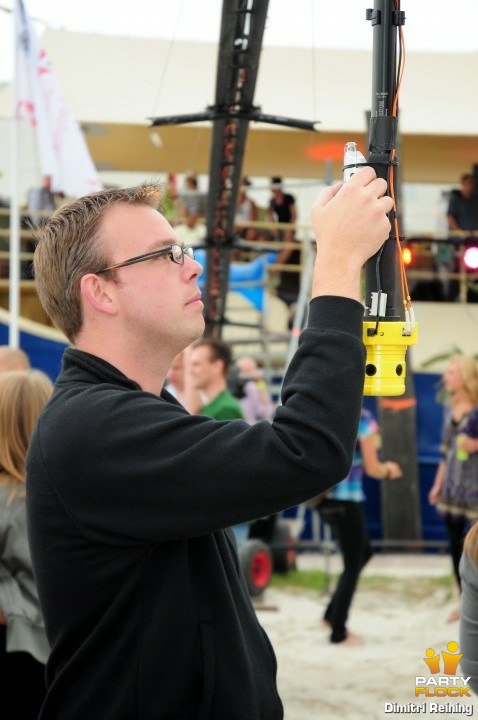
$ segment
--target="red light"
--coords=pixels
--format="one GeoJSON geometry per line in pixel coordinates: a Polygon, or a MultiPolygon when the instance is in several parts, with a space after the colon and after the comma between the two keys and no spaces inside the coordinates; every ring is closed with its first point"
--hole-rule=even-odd
{"type": "Polygon", "coordinates": [[[305,152],[306,157],[315,161],[325,161],[330,160],[343,162],[344,156],[344,141],[340,142],[317,143],[307,148],[305,152]]]}
{"type": "Polygon", "coordinates": [[[467,269],[474,271],[474,270],[478,270],[478,247],[470,247],[465,250],[464,256],[464,263],[467,269]]]}
{"type": "Polygon", "coordinates": [[[405,266],[406,265],[410,265],[412,262],[413,258],[411,249],[408,247],[404,247],[402,250],[402,260],[405,266]]]}

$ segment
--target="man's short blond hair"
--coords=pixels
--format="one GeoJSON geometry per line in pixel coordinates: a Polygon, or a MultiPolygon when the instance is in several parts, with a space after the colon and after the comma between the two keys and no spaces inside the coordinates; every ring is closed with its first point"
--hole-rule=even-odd
{"type": "Polygon", "coordinates": [[[57,327],[73,342],[81,329],[83,320],[80,296],[80,283],[83,276],[88,273],[94,273],[111,263],[109,258],[105,256],[101,235],[102,219],[107,208],[122,203],[137,205],[146,205],[161,211],[162,186],[156,183],[150,183],[135,187],[106,189],[77,199],[56,210],[45,224],[35,232],[36,244],[33,263],[38,295],[45,310],[57,327]]]}

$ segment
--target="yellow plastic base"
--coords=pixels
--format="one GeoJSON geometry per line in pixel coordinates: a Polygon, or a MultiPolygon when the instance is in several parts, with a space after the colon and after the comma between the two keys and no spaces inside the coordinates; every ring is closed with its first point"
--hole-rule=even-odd
{"type": "Polygon", "coordinates": [[[403,335],[406,324],[400,321],[379,322],[377,334],[368,334],[375,331],[376,321],[365,320],[363,324],[363,341],[366,348],[366,370],[364,390],[364,395],[377,396],[395,396],[404,394],[405,390],[406,366],[405,357],[407,346],[417,344],[418,328],[416,324],[411,335],[403,335]]]}

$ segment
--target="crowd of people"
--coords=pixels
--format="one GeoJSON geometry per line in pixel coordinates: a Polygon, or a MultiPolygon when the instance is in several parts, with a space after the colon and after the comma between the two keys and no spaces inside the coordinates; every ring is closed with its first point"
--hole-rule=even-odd
{"type": "MultiPolygon", "coordinates": [[[[310,503],[335,533],[345,566],[323,616],[332,642],[346,646],[360,641],[348,628],[348,618],[362,568],[371,556],[364,512],[363,476],[398,482],[403,470],[394,459],[381,456],[378,421],[362,406],[365,354],[362,338],[361,268],[389,236],[392,201],[372,168],[364,167],[346,183],[324,188],[312,208],[312,225],[317,246],[307,324],[285,376],[279,404],[271,399],[264,370],[253,356],[235,356],[227,342],[204,337],[203,305],[197,282],[203,270],[194,257],[194,248],[175,237],[175,228],[158,209],[165,197],[161,185],[107,189],[65,204],[37,227],[34,269],[39,297],[46,311],[69,341],[55,386],[20,350],[0,348],[0,612],[2,678],[21,675],[30,687],[18,716],[43,720],[134,717],[280,720],[285,715],[277,689],[275,654],[258,621],[238,564],[236,529],[296,505],[310,503]]],[[[462,661],[471,686],[478,691],[478,487],[478,362],[473,357],[452,357],[443,376],[446,407],[441,459],[429,498],[446,523],[453,567],[463,601],[452,618],[460,621],[462,661]]],[[[296,218],[294,197],[285,192],[280,178],[274,178],[270,212],[293,227],[296,218]]],[[[171,178],[169,212],[180,200],[197,220],[205,210],[196,183],[181,195],[171,178]]],[[[287,243],[293,229],[280,229],[287,243]]]]}
{"type": "MultiPolygon", "coordinates": [[[[241,180],[236,206],[235,218],[237,239],[249,242],[249,249],[235,249],[232,256],[233,261],[246,262],[258,256],[253,247],[254,242],[261,245],[272,243],[271,248],[278,253],[276,260],[268,271],[267,284],[269,292],[274,294],[290,308],[296,302],[299,290],[301,255],[295,230],[291,227],[297,223],[297,211],[295,197],[285,192],[282,177],[273,177],[270,181],[270,198],[267,206],[262,208],[250,195],[251,180],[244,176],[241,180]]],[[[165,216],[174,229],[176,236],[183,244],[197,248],[206,247],[207,227],[207,188],[202,188],[197,174],[185,173],[181,183],[176,173],[170,173],[162,184],[161,206],[165,216]]],[[[22,223],[24,229],[29,230],[36,228],[47,220],[53,211],[72,199],[59,192],[53,192],[50,175],[44,175],[40,184],[29,189],[23,210],[22,223]]],[[[21,279],[33,279],[31,259],[21,261],[21,279]]],[[[32,254],[35,246],[34,238],[24,237],[21,241],[23,252],[32,254]]],[[[3,276],[8,277],[8,262],[0,270],[3,276]]]]}
{"type": "Polygon", "coordinates": [[[234,359],[231,346],[222,340],[202,337],[175,356],[168,370],[165,388],[191,412],[200,413],[218,419],[244,418],[250,425],[260,420],[272,420],[275,404],[269,390],[264,371],[254,357],[247,355],[240,355],[234,359]]]}
{"type": "MultiPolygon", "coordinates": [[[[270,179],[270,196],[267,206],[262,209],[251,196],[250,191],[252,184],[251,180],[245,176],[241,180],[236,206],[235,217],[237,236],[248,243],[246,250],[237,249],[232,258],[242,261],[256,257],[253,247],[254,243],[261,244],[274,243],[273,247],[277,250],[277,258],[268,272],[268,289],[290,308],[297,300],[300,284],[301,251],[297,241],[297,228],[298,214],[295,196],[286,191],[285,184],[282,177],[275,176],[270,179]]],[[[167,216],[181,240],[196,247],[205,244],[207,228],[204,222],[207,210],[206,195],[200,190],[197,176],[186,174],[183,192],[179,191],[170,176],[166,195],[168,206],[174,208],[167,216]]]]}
{"type": "MultiPolygon", "coordinates": [[[[249,177],[243,176],[241,181],[235,207],[236,239],[246,241],[246,250],[243,246],[234,250],[232,259],[243,262],[257,257],[252,245],[272,243],[278,255],[275,263],[268,271],[268,289],[287,305],[292,316],[299,290],[302,259],[297,230],[298,213],[296,196],[288,190],[287,183],[280,175],[269,178],[270,197],[261,206],[256,197],[263,198],[264,188],[261,183],[257,188],[249,177]]],[[[444,208],[440,208],[443,238],[431,243],[432,268],[437,273],[433,279],[418,279],[411,284],[411,297],[417,300],[456,301],[463,295],[458,278],[460,268],[459,249],[469,234],[478,233],[478,195],[475,175],[471,172],[463,172],[458,185],[443,193],[444,208]]],[[[163,184],[162,206],[165,216],[174,228],[180,241],[195,247],[202,247],[206,242],[206,228],[208,187],[201,187],[201,180],[194,172],[186,172],[179,181],[177,173],[168,173],[163,184]]],[[[29,189],[24,207],[24,228],[35,227],[46,219],[52,211],[69,200],[62,192],[52,192],[50,176],[44,175],[39,185],[29,189]]],[[[468,281],[466,294],[467,302],[477,302],[477,283],[468,281]]],[[[32,279],[31,261],[24,260],[21,264],[21,278],[32,279]]],[[[29,239],[22,239],[22,251],[33,253],[34,245],[29,239]]],[[[0,270],[3,277],[8,277],[8,264],[4,263],[0,270]]],[[[0,205],[8,207],[8,201],[0,200],[0,205]]]]}

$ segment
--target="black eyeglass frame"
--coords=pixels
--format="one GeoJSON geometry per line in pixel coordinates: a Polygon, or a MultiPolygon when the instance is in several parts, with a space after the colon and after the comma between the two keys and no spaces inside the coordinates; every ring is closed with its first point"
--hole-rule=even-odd
{"type": "Polygon", "coordinates": [[[121,262],[107,267],[100,270],[95,273],[97,275],[105,273],[109,271],[148,260],[164,256],[169,254],[172,262],[180,265],[184,264],[184,259],[185,255],[194,260],[195,258],[193,246],[182,246],[177,243],[173,243],[169,246],[159,250],[137,256],[121,262]],[[175,248],[177,253],[176,258],[174,254],[175,248]]]}

